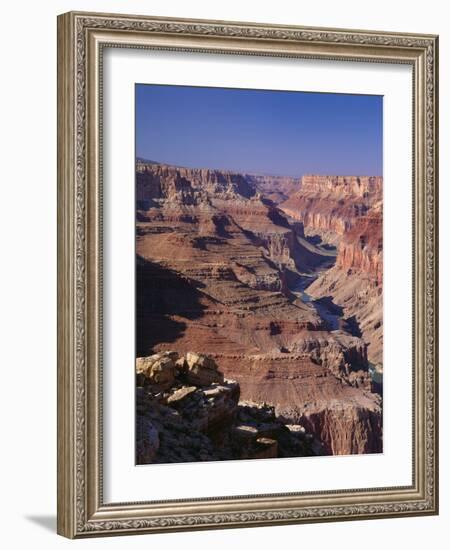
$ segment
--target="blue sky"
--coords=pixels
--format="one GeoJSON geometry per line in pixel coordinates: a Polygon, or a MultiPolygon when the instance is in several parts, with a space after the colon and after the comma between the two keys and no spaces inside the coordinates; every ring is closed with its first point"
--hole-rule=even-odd
{"type": "Polygon", "coordinates": [[[292,92],[136,84],[136,155],[151,160],[190,167],[220,168],[238,171],[297,176],[307,173],[342,175],[382,175],[382,96],[292,92]]]}

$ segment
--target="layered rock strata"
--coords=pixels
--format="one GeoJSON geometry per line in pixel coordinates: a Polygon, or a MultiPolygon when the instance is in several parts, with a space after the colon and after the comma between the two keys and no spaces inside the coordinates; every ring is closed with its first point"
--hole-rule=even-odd
{"type": "Polygon", "coordinates": [[[368,357],[370,362],[382,368],[383,321],[382,310],[383,266],[382,177],[365,177],[321,176],[307,175],[302,178],[300,191],[294,193],[279,206],[285,214],[303,223],[306,234],[317,236],[325,242],[334,244],[338,250],[335,265],[330,269],[322,271],[316,281],[306,288],[309,295],[317,299],[332,299],[333,303],[343,308],[343,314],[353,327],[353,333],[361,336],[368,345],[368,357]]]}
{"type": "MultiPolygon", "coordinates": [[[[337,454],[380,452],[382,436],[380,398],[371,391],[366,340],[360,337],[358,321],[323,312],[337,307],[334,293],[326,294],[319,290],[319,277],[316,282],[316,299],[307,300],[292,289],[306,273],[312,281],[321,270],[324,276],[333,270],[342,277],[344,263],[333,267],[335,255],[332,247],[308,237],[307,233],[314,230],[306,217],[291,215],[266,196],[270,189],[269,180],[257,181],[246,175],[212,170],[197,170],[141,162],[137,168],[137,222],[136,226],[137,270],[137,353],[139,357],[172,350],[185,357],[192,351],[212,357],[225,377],[240,384],[240,400],[268,404],[288,422],[311,428],[323,447],[323,452],[337,454]],[[336,304],[329,304],[330,294],[336,304]]],[[[349,211],[358,213],[351,221],[373,209],[378,182],[373,179],[346,178],[336,183],[355,198],[349,211]],[[360,202],[367,205],[358,210],[360,202]]],[[[359,272],[358,262],[373,269],[375,258],[365,252],[351,255],[348,249],[338,260],[352,263],[354,272],[359,272]]],[[[319,200],[325,198],[345,216],[346,205],[336,204],[338,195],[326,178],[320,187],[319,200]]],[[[201,393],[191,378],[187,397],[201,393]]],[[[312,202],[311,182],[301,180],[312,202]]],[[[338,244],[347,228],[329,240],[338,244]]],[[[336,212],[328,205],[330,220],[336,212]]],[[[145,386],[146,400],[152,390],[145,386]]],[[[326,231],[331,233],[334,226],[328,224],[326,231]]]]}
{"type": "Polygon", "coordinates": [[[303,221],[306,233],[310,235],[319,235],[325,242],[337,244],[342,236],[351,228],[355,219],[366,214],[382,197],[382,177],[330,176],[306,175],[302,177],[300,189],[279,206],[290,217],[303,221]]]}
{"type": "Polygon", "coordinates": [[[286,201],[291,195],[299,190],[301,186],[301,178],[278,176],[248,174],[246,175],[260,193],[266,198],[276,204],[286,201]]]}
{"type": "Polygon", "coordinates": [[[136,463],[141,464],[223,460],[249,458],[254,459],[317,455],[323,452],[322,445],[301,425],[287,425],[278,419],[273,408],[266,405],[239,402],[240,388],[237,382],[225,379],[214,361],[209,357],[191,352],[181,357],[171,351],[140,359],[137,365],[136,412],[136,463]],[[170,387],[159,379],[160,364],[170,365],[172,372],[172,381],[170,387]],[[216,381],[211,381],[211,372],[215,373],[216,381]]]}
{"type": "Polygon", "coordinates": [[[368,357],[371,362],[377,365],[381,365],[383,361],[382,351],[383,337],[383,263],[382,240],[382,216],[380,210],[372,209],[368,214],[357,219],[351,228],[341,239],[335,266],[329,270],[322,273],[314,283],[308,287],[308,293],[315,298],[321,298],[332,295],[334,302],[342,306],[346,316],[356,321],[361,335],[368,344],[368,357]]]}

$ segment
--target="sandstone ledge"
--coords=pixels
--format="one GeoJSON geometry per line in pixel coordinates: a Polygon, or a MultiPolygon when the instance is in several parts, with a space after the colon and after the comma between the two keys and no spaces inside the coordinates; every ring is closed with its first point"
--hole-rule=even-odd
{"type": "MultiPolygon", "coordinates": [[[[370,399],[370,394],[361,400],[360,390],[345,385],[342,394],[343,400],[306,402],[303,409],[298,408],[289,411],[287,407],[276,407],[265,402],[245,401],[241,399],[241,386],[236,381],[224,378],[220,372],[220,381],[201,380],[202,369],[219,372],[213,359],[202,354],[192,353],[180,357],[175,352],[167,351],[137,361],[136,415],[136,459],[138,464],[270,458],[372,452],[381,452],[381,416],[379,406],[370,399]],[[148,365],[172,364],[173,383],[168,387],[166,378],[159,383],[152,378],[154,371],[148,365]],[[196,366],[200,376],[194,384],[189,377],[187,365],[196,366]],[[143,376],[141,365],[144,363],[148,366],[143,376]]],[[[313,367],[323,372],[324,368],[315,364],[313,367]]],[[[330,374],[330,380],[338,380],[330,374]]]]}

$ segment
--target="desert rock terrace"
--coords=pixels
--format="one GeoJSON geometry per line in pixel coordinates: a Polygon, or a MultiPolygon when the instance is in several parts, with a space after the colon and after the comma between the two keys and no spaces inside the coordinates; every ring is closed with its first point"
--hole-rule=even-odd
{"type": "MultiPolygon", "coordinates": [[[[139,160],[136,169],[137,330],[138,408],[177,414],[187,421],[174,402],[203,402],[205,390],[202,381],[175,376],[171,392],[182,391],[169,402],[172,394],[159,401],[143,382],[140,366],[146,357],[169,351],[187,359],[191,353],[208,357],[225,379],[209,381],[220,386],[236,408],[229,430],[233,431],[244,402],[253,403],[252,407],[268,407],[277,423],[300,426],[316,443],[305,452],[327,454],[373,453],[382,451],[381,387],[372,381],[372,368],[382,369],[382,179],[377,177],[304,176],[298,179],[178,167],[139,160]]],[[[208,451],[211,459],[220,459],[220,452],[233,454],[230,446],[208,451]]],[[[196,458],[168,457],[162,452],[151,460],[182,461],[196,458]]],[[[276,454],[264,447],[263,456],[276,454]]],[[[283,456],[279,442],[276,456],[283,456]]]]}

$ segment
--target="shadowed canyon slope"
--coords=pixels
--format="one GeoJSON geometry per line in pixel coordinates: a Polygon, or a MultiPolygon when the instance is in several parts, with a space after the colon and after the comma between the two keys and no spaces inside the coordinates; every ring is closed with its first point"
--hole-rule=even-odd
{"type": "Polygon", "coordinates": [[[136,307],[137,315],[137,357],[146,357],[158,352],[174,350],[179,354],[194,352],[211,356],[226,377],[239,383],[241,400],[274,407],[274,414],[285,423],[301,426],[321,443],[322,454],[379,453],[382,449],[381,398],[374,390],[368,362],[381,363],[382,335],[382,255],[381,178],[305,176],[301,179],[186,168],[141,161],[137,165],[136,199],[137,203],[136,228],[137,269],[136,307]]]}

